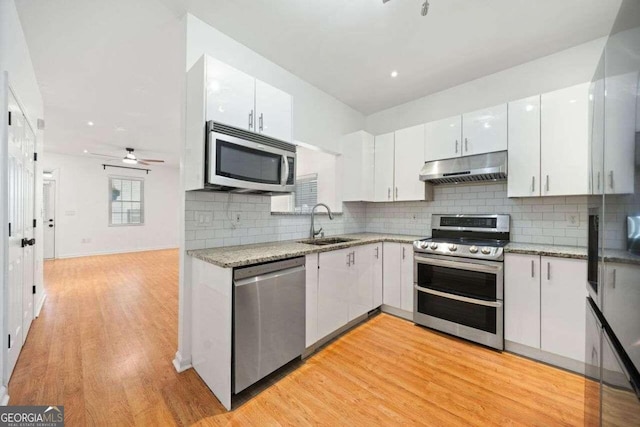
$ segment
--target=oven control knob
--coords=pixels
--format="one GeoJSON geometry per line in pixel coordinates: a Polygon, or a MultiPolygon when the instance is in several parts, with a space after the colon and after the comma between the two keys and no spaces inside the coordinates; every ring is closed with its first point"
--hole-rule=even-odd
{"type": "Polygon", "coordinates": [[[469,250],[470,253],[474,253],[474,254],[478,252],[478,247],[474,245],[470,247],[469,250]]]}
{"type": "Polygon", "coordinates": [[[457,246],[454,244],[450,244],[448,247],[449,250],[453,252],[455,252],[457,250],[457,246]]]}
{"type": "Polygon", "coordinates": [[[418,245],[423,249],[427,249],[429,245],[428,242],[422,242],[418,245]]]}
{"type": "Polygon", "coordinates": [[[482,253],[486,255],[490,254],[491,252],[491,248],[487,247],[483,247],[481,250],[482,253]]]}
{"type": "Polygon", "coordinates": [[[430,245],[430,247],[432,250],[436,250],[438,248],[438,244],[434,242],[433,241],[430,245]]]}

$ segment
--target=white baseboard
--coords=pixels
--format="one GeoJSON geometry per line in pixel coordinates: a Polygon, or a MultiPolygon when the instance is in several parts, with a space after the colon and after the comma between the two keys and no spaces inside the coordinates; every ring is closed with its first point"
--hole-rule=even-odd
{"type": "Polygon", "coordinates": [[[47,294],[44,292],[43,292],[41,300],[36,305],[36,307],[35,318],[39,317],[40,313],[45,301],[47,294]]]}
{"type": "Polygon", "coordinates": [[[131,253],[152,251],[174,249],[178,249],[177,245],[170,245],[168,246],[151,247],[145,248],[125,249],[121,250],[101,251],[95,251],[83,253],[69,254],[58,255],[55,259],[62,259],[84,257],[91,256],[110,255],[127,253],[131,253]]]}
{"type": "Polygon", "coordinates": [[[178,373],[184,372],[186,370],[192,368],[192,364],[190,359],[183,359],[179,351],[177,351],[174,358],[172,364],[173,362],[174,367],[178,373]]]}
{"type": "Polygon", "coordinates": [[[9,402],[10,397],[6,386],[0,386],[0,406],[7,406],[9,402]]]}

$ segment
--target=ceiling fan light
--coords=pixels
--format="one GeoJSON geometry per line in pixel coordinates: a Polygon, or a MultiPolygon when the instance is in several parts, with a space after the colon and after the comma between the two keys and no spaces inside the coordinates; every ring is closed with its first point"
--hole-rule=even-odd
{"type": "Polygon", "coordinates": [[[128,157],[123,158],[123,163],[130,164],[137,164],[137,160],[135,158],[131,158],[127,156],[128,157]]]}

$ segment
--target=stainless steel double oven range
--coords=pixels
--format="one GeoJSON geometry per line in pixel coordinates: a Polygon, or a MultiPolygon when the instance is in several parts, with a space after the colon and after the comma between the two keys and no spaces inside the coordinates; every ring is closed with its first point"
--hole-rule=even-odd
{"type": "Polygon", "coordinates": [[[504,276],[504,246],[509,242],[510,230],[510,215],[463,215],[432,215],[432,237],[414,242],[414,322],[419,324],[500,350],[504,349],[504,316],[503,312],[504,276]]]}

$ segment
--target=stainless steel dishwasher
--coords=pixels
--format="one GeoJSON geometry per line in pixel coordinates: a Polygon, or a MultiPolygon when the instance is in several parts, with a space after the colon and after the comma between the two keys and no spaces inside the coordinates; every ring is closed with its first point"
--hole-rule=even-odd
{"type": "Polygon", "coordinates": [[[234,319],[233,394],[238,393],[301,355],[305,347],[305,257],[300,257],[281,261],[235,269],[234,274],[234,319]]]}

